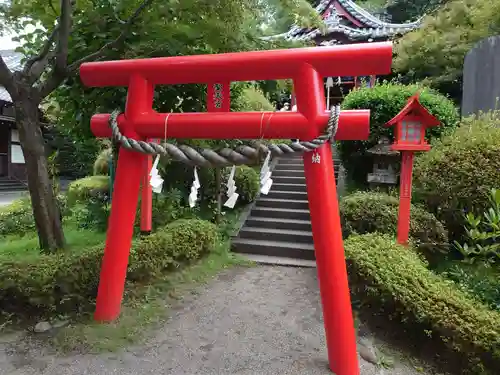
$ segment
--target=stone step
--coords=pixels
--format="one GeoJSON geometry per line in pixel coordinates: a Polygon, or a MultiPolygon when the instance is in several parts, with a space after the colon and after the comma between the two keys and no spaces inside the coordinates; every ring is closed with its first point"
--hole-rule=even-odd
{"type": "Polygon", "coordinates": [[[251,210],[251,215],[256,217],[279,218],[293,219],[302,220],[310,220],[310,214],[308,209],[290,209],[278,208],[262,207],[256,206],[251,210]]]}
{"type": "Polygon", "coordinates": [[[244,238],[262,240],[283,242],[304,243],[309,244],[313,243],[312,231],[304,231],[258,227],[245,227],[239,231],[239,238],[243,239],[244,238]]]}
{"type": "Polygon", "coordinates": [[[296,157],[298,158],[282,158],[278,161],[277,165],[287,165],[285,164],[292,165],[303,165],[303,161],[301,157],[296,157]]]}
{"type": "Polygon", "coordinates": [[[250,216],[245,222],[245,226],[252,227],[283,229],[289,230],[308,231],[312,231],[310,220],[291,219],[285,218],[274,218],[254,216],[250,216]]]}
{"type": "Polygon", "coordinates": [[[285,258],[292,258],[308,260],[315,260],[314,245],[312,244],[289,242],[270,241],[261,239],[236,238],[232,242],[232,248],[234,252],[247,254],[262,255],[285,258]]]}
{"type": "Polygon", "coordinates": [[[316,261],[310,260],[297,259],[286,257],[278,257],[265,255],[251,254],[240,254],[241,257],[248,259],[248,260],[259,264],[281,266],[295,267],[310,268],[316,268],[316,261]]]}
{"type": "Polygon", "coordinates": [[[276,167],[272,172],[273,179],[275,177],[281,176],[294,177],[303,177],[305,176],[304,171],[303,169],[298,170],[294,170],[280,169],[276,167]]]}
{"type": "Polygon", "coordinates": [[[307,192],[307,187],[305,183],[293,184],[288,183],[284,183],[278,182],[280,183],[275,183],[273,179],[273,184],[271,188],[271,192],[274,189],[281,191],[307,192]]]}
{"type": "Polygon", "coordinates": [[[275,183],[300,184],[305,184],[306,180],[305,181],[305,176],[276,176],[273,174],[271,178],[273,179],[273,184],[275,183]]]}
{"type": "Polygon", "coordinates": [[[303,163],[287,164],[280,164],[278,163],[273,170],[274,171],[296,170],[302,170],[303,172],[303,163]]]}
{"type": "Polygon", "coordinates": [[[305,209],[305,210],[309,209],[308,199],[303,200],[291,199],[282,199],[263,197],[261,197],[257,200],[256,205],[258,207],[285,208],[292,209],[305,209]]]}
{"type": "Polygon", "coordinates": [[[23,191],[27,190],[27,185],[19,181],[7,178],[1,178],[0,181],[0,192],[19,191],[23,191]]]}
{"type": "Polygon", "coordinates": [[[307,192],[305,191],[287,191],[275,190],[271,189],[268,194],[269,195],[261,195],[261,199],[264,197],[274,199],[281,199],[288,200],[286,199],[297,200],[306,200],[308,199],[307,192]]]}

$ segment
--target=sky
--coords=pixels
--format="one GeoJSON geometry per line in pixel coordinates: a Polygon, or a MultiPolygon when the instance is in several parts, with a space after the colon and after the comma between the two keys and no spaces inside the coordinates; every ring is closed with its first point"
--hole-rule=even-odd
{"type": "Polygon", "coordinates": [[[2,35],[4,36],[0,36],[0,50],[7,50],[14,49],[18,46],[18,42],[14,42],[10,39],[15,36],[13,35],[2,35]]]}

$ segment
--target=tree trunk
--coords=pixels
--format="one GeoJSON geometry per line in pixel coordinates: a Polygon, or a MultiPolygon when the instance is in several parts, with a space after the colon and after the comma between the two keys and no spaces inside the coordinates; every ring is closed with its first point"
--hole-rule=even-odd
{"type": "Polygon", "coordinates": [[[40,101],[33,89],[19,82],[17,88],[18,97],[14,99],[16,121],[21,145],[24,155],[32,207],[41,249],[47,251],[52,251],[65,248],[65,240],[61,222],[60,213],[57,201],[54,195],[51,180],[48,172],[48,163],[43,135],[40,127],[38,105],[40,101]]]}

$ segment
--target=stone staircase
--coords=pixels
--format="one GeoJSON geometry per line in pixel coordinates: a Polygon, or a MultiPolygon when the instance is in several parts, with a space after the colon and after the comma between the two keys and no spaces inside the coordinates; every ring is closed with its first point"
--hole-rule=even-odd
{"type": "Polygon", "coordinates": [[[27,189],[27,185],[20,181],[6,177],[0,177],[0,193],[14,192],[19,191],[26,191],[27,189]]]}
{"type": "MultiPolygon", "coordinates": [[[[257,262],[262,263],[302,266],[315,266],[315,258],[303,163],[301,155],[278,159],[275,163],[272,174],[273,184],[268,195],[261,195],[252,208],[239,232],[232,242],[232,248],[234,252],[240,253],[257,262]]],[[[336,170],[336,180],[338,175],[336,170]]]]}

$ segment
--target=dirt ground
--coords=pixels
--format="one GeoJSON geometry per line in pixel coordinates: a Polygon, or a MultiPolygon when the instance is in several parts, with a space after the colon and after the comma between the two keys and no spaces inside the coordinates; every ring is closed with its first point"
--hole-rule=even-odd
{"type": "MultiPolygon", "coordinates": [[[[27,336],[20,334],[5,336],[0,340],[0,375],[82,375],[87,374],[112,375],[168,374],[177,375],[221,375],[226,374],[257,375],[326,375],[331,373],[328,369],[321,309],[315,269],[265,266],[247,268],[241,267],[225,271],[213,280],[187,296],[170,312],[169,319],[149,336],[144,344],[127,347],[117,353],[60,355],[36,340],[29,340],[27,336]]],[[[396,350],[365,331],[364,342],[371,342],[378,353],[377,364],[370,363],[360,357],[361,375],[429,375],[435,373],[407,359],[396,350]]]]}

